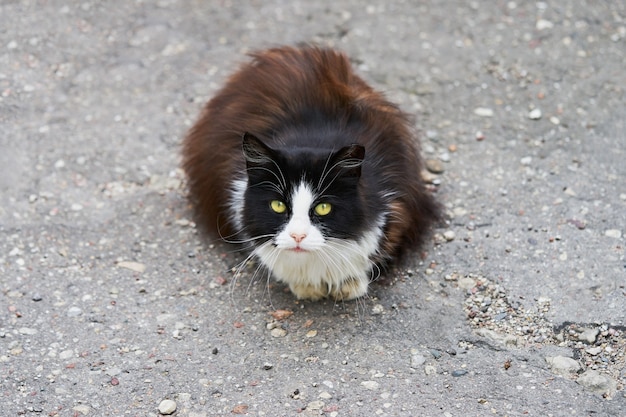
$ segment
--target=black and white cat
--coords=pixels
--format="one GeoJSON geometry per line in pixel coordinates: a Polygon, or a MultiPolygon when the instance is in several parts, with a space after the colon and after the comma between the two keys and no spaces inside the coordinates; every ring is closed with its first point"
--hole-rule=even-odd
{"type": "Polygon", "coordinates": [[[206,106],[203,113],[184,141],[183,166],[187,174],[191,197],[195,204],[198,222],[210,232],[227,240],[250,243],[253,253],[279,281],[286,282],[297,298],[313,300],[328,297],[345,300],[365,296],[370,281],[376,277],[381,266],[391,263],[408,250],[416,249],[425,239],[433,223],[440,218],[439,207],[419,176],[423,166],[417,143],[405,114],[370,87],[353,72],[346,56],[333,50],[309,46],[276,48],[252,54],[253,60],[231,76],[224,87],[206,106]]]}

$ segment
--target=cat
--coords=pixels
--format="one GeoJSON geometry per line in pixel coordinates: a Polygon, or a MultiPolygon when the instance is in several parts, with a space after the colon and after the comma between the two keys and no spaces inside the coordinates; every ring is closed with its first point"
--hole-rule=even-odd
{"type": "Polygon", "coordinates": [[[440,206],[421,178],[423,163],[407,115],[355,74],[346,55],[333,49],[310,45],[275,47],[252,53],[252,60],[230,76],[225,85],[206,105],[200,117],[183,141],[182,166],[187,175],[190,198],[195,204],[197,222],[213,235],[230,242],[247,242],[253,253],[277,280],[286,283],[297,298],[316,300],[329,297],[339,300],[355,299],[366,295],[369,283],[377,277],[381,268],[392,264],[408,251],[416,249],[423,243],[431,228],[440,218],[440,206]]]}

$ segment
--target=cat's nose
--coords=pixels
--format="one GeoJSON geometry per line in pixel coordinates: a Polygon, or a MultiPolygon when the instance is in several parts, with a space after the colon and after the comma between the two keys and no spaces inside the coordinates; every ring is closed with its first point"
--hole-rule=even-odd
{"type": "Polygon", "coordinates": [[[307,235],[303,233],[292,233],[289,235],[293,238],[295,242],[299,244],[300,243],[305,239],[307,235]]]}

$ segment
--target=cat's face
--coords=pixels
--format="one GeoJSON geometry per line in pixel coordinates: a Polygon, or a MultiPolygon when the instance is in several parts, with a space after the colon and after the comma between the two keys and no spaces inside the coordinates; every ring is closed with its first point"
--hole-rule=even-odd
{"type": "Polygon", "coordinates": [[[246,160],[248,179],[242,215],[242,224],[245,234],[259,242],[270,242],[277,249],[293,254],[304,254],[321,250],[327,246],[329,241],[346,240],[356,241],[360,238],[364,228],[363,209],[357,189],[365,150],[359,145],[352,145],[331,153],[303,149],[285,150],[276,150],[268,147],[258,139],[250,135],[245,135],[243,145],[246,160]]]}

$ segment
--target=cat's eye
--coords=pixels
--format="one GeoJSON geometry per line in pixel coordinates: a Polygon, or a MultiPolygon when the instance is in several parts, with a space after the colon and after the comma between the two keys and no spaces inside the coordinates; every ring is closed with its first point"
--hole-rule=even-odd
{"type": "Polygon", "coordinates": [[[317,215],[321,216],[325,216],[329,214],[331,212],[332,208],[331,204],[329,203],[320,203],[315,206],[314,211],[317,215]]]}
{"type": "Polygon", "coordinates": [[[270,208],[276,213],[281,214],[285,212],[287,208],[285,204],[282,201],[278,200],[272,200],[270,203],[270,208]]]}

